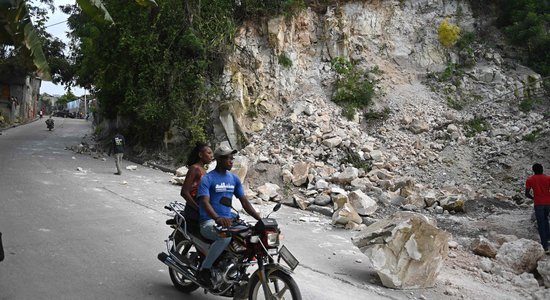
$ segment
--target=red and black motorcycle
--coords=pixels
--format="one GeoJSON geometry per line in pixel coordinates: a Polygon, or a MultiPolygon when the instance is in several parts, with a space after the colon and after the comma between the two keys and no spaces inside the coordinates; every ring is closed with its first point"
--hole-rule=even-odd
{"type": "MultiPolygon", "coordinates": [[[[251,300],[264,299],[286,299],[301,300],[300,290],[292,277],[292,273],[299,263],[286,247],[280,245],[280,232],[276,220],[268,216],[260,220],[255,224],[249,224],[240,219],[237,214],[234,224],[231,228],[220,228],[220,235],[232,237],[231,243],[215,262],[212,271],[212,284],[208,287],[204,287],[206,292],[235,299],[247,299],[251,300]],[[281,264],[281,260],[285,262],[286,266],[281,264]]],[[[175,287],[181,292],[189,293],[201,287],[198,277],[199,268],[207,253],[212,241],[208,240],[201,236],[198,224],[187,222],[183,216],[184,204],[176,201],[164,207],[174,213],[174,217],[165,222],[174,229],[166,241],[168,253],[163,252],[158,255],[158,259],[169,267],[169,275],[175,287]]],[[[272,212],[279,210],[281,206],[280,202],[274,208],[272,212]]]]}
{"type": "Polygon", "coordinates": [[[50,118],[45,121],[45,122],[49,131],[51,131],[54,127],[54,120],[51,118],[50,118]]]}

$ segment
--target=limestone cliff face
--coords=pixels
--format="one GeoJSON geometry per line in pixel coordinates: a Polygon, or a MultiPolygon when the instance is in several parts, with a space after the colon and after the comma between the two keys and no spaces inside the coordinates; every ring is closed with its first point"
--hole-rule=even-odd
{"type": "MultiPolygon", "coordinates": [[[[351,164],[345,160],[348,151],[372,163],[374,168],[387,170],[398,178],[415,178],[415,190],[425,190],[421,185],[437,190],[459,190],[469,198],[494,197],[505,199],[522,199],[521,189],[534,161],[550,165],[546,146],[550,132],[550,120],[545,117],[541,107],[526,110],[520,106],[525,96],[542,90],[540,76],[506,56],[504,39],[490,25],[491,19],[476,20],[466,1],[407,0],[403,1],[359,1],[328,9],[322,13],[307,10],[292,18],[275,17],[260,24],[244,24],[237,34],[235,51],[228,59],[223,76],[224,100],[219,107],[217,133],[219,140],[229,140],[232,146],[251,154],[252,163],[261,158],[290,172],[293,164],[305,161],[328,165],[338,174],[351,164]],[[340,108],[331,101],[337,76],[330,63],[335,57],[345,57],[364,70],[380,69],[384,74],[377,76],[377,95],[371,108],[379,112],[389,111],[387,118],[373,125],[366,121],[367,114],[360,115],[352,123],[342,117],[340,108]],[[443,48],[438,39],[437,29],[445,18],[461,27],[462,32],[472,32],[478,37],[465,51],[443,48]]],[[[422,206],[427,199],[401,191],[411,204],[422,206]]],[[[324,178],[322,170],[309,171],[310,183],[324,178]]],[[[449,199],[443,197],[438,203],[447,203],[449,199]]]]}
{"type": "Polygon", "coordinates": [[[226,65],[224,76],[225,93],[231,101],[220,108],[220,120],[223,128],[218,131],[220,135],[226,135],[235,147],[243,147],[242,138],[253,132],[262,130],[273,117],[282,113],[293,101],[319,98],[329,101],[336,75],[329,65],[332,59],[340,56],[348,58],[362,68],[367,69],[377,66],[388,75],[381,83],[380,89],[384,90],[425,72],[442,70],[450,59],[437,38],[437,27],[443,19],[448,17],[465,31],[473,31],[474,18],[467,4],[461,1],[412,0],[408,1],[358,1],[338,7],[329,7],[325,13],[316,13],[309,9],[292,18],[276,17],[262,24],[248,23],[240,28],[237,36],[235,53],[230,57],[226,65]],[[280,56],[290,59],[292,66],[284,66],[279,61],[280,56]]]}

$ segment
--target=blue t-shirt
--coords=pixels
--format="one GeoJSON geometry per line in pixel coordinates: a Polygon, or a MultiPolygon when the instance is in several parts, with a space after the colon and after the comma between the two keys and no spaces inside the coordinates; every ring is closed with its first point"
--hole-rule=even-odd
{"type": "MultiPolygon", "coordinates": [[[[223,196],[232,199],[234,194],[238,198],[244,197],[244,190],[241,182],[238,176],[228,171],[223,174],[213,170],[202,177],[199,187],[197,197],[209,196],[210,202],[213,208],[220,217],[227,218],[232,218],[231,208],[219,203],[223,196]]],[[[204,201],[199,201],[200,213],[200,220],[201,222],[212,218],[206,213],[204,206],[204,201]]]]}

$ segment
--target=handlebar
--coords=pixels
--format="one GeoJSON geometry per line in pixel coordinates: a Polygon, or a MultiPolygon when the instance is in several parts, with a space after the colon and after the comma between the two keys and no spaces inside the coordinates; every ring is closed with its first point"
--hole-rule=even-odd
{"type": "MultiPolygon", "coordinates": [[[[216,224],[215,228],[220,232],[230,232],[235,231],[239,232],[242,231],[247,230],[254,227],[254,225],[248,223],[236,216],[233,221],[232,226],[227,228],[216,224]],[[236,231],[234,227],[240,227],[236,231]]],[[[184,223],[185,223],[185,219],[183,215],[184,207],[185,209],[185,204],[177,201],[174,201],[163,207],[170,211],[174,212],[177,217],[175,219],[178,226],[180,226],[184,223]]],[[[185,226],[186,224],[183,224],[185,226]]]]}

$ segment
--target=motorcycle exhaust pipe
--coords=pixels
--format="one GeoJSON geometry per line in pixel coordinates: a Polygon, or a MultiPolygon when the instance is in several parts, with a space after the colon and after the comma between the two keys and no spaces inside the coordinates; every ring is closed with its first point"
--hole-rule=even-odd
{"type": "Polygon", "coordinates": [[[188,270],[183,268],[178,264],[174,261],[174,259],[167,254],[163,252],[162,252],[158,254],[158,259],[163,263],[169,267],[175,270],[189,280],[198,285],[200,285],[193,274],[188,270]]]}

